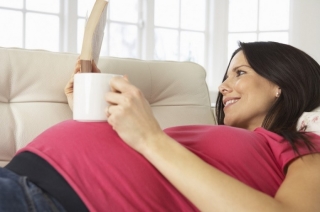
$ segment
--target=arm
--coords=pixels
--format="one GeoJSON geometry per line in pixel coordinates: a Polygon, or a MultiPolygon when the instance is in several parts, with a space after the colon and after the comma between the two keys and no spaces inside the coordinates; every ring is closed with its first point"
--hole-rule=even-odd
{"type": "Polygon", "coordinates": [[[225,174],[204,162],[195,155],[177,143],[168,138],[163,137],[160,141],[155,142],[154,145],[149,145],[142,153],[171,183],[193,203],[202,211],[242,211],[246,212],[251,211],[267,211],[274,212],[278,211],[285,212],[299,211],[303,212],[308,211],[320,211],[319,199],[320,195],[320,154],[304,156],[302,159],[298,159],[291,163],[285,180],[279,189],[274,199],[273,198],[252,188],[225,174]]]}
{"type": "Polygon", "coordinates": [[[320,195],[320,155],[316,154],[312,156],[306,156],[291,163],[289,167],[287,176],[285,181],[274,198],[255,190],[209,165],[175,141],[166,135],[160,128],[152,114],[150,107],[140,91],[129,83],[126,79],[117,78],[111,81],[111,86],[114,92],[108,93],[106,97],[107,101],[113,105],[109,107],[108,114],[109,118],[108,121],[126,143],[139,152],[149,161],[185,196],[202,211],[294,211],[316,211],[320,210],[320,206],[317,199],[320,195]]]}

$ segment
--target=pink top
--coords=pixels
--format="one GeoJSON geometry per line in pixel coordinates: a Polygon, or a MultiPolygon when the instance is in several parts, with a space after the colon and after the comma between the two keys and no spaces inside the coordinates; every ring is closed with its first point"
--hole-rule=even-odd
{"type": "MultiPolygon", "coordinates": [[[[33,152],[48,161],[69,183],[83,201],[90,211],[191,211],[199,210],[183,196],[141,155],[133,150],[120,139],[117,134],[108,123],[94,123],[78,122],[70,120],[58,124],[47,130],[18,152],[27,151],[33,152]]],[[[261,128],[251,131],[225,126],[182,126],[165,129],[166,133],[205,161],[218,169],[252,187],[269,195],[274,196],[285,176],[283,170],[288,163],[297,157],[288,143],[280,136],[261,128]]],[[[320,152],[320,137],[311,133],[317,152],[320,152]]],[[[309,153],[308,148],[299,146],[299,150],[302,155],[309,153]]]]}

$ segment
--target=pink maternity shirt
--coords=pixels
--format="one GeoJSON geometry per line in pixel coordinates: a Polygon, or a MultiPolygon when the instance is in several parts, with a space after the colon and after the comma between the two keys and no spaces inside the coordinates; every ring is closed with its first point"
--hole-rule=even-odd
{"type": "MultiPolygon", "coordinates": [[[[41,134],[32,142],[18,152],[29,151],[41,157],[51,164],[65,179],[79,196],[90,211],[186,211],[198,211],[198,209],[167,181],[146,159],[123,142],[108,123],[88,123],[69,120],[58,124],[50,128],[41,134]]],[[[248,185],[271,196],[274,196],[285,177],[284,169],[288,163],[298,157],[293,151],[290,145],[280,136],[261,128],[251,131],[225,126],[180,126],[164,130],[167,134],[214,167],[248,185]]],[[[320,152],[320,137],[314,134],[310,134],[316,148],[316,152],[320,152]]],[[[311,153],[305,146],[298,146],[301,155],[311,153]]],[[[182,181],[189,176],[181,176],[182,181]]]]}

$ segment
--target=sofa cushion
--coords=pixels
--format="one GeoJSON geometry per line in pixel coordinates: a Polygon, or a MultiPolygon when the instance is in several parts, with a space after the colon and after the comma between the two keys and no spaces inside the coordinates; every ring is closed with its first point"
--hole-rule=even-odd
{"type": "Polygon", "coordinates": [[[300,118],[298,122],[297,128],[299,131],[312,132],[316,134],[320,135],[320,107],[319,107],[314,110],[310,112],[305,112],[300,118]]]}
{"type": "MultiPolygon", "coordinates": [[[[12,158],[16,151],[24,146],[44,130],[55,124],[68,119],[72,119],[72,113],[68,105],[64,91],[64,87],[71,76],[78,56],[77,54],[60,53],[38,50],[29,50],[14,48],[0,48],[0,132],[0,167],[12,158]]],[[[205,124],[214,124],[214,119],[211,107],[207,85],[205,80],[206,72],[200,65],[190,62],[150,61],[108,57],[100,57],[98,66],[102,72],[128,75],[130,81],[140,89],[150,103],[153,111],[162,128],[180,125],[205,124]]]]}

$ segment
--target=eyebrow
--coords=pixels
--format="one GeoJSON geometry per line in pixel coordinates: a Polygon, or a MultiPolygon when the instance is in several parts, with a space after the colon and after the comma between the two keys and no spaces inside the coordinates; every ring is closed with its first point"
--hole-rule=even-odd
{"type": "Polygon", "coordinates": [[[233,72],[240,68],[241,67],[246,66],[244,67],[252,68],[250,66],[246,65],[241,65],[234,67],[232,70],[233,72]]]}
{"type": "MultiPolygon", "coordinates": [[[[251,68],[251,66],[247,65],[240,65],[235,67],[230,71],[234,72],[241,67],[244,67],[242,66],[246,67],[251,68]]],[[[228,74],[226,74],[226,78],[228,78],[228,74]]]]}

